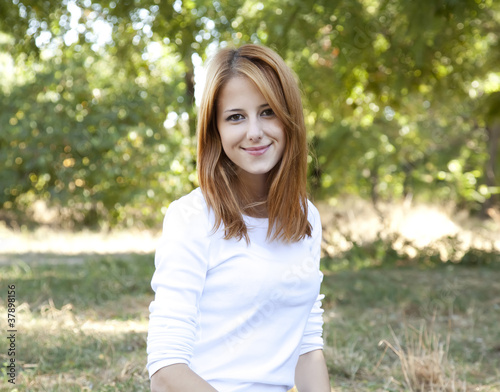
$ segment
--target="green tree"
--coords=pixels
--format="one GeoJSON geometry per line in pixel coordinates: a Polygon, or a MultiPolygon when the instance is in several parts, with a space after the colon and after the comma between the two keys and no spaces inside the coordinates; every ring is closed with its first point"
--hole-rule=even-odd
{"type": "Polygon", "coordinates": [[[160,222],[160,208],[196,185],[194,84],[195,66],[217,47],[258,41],[275,48],[298,74],[304,94],[306,119],[315,156],[311,156],[311,191],[319,197],[348,193],[370,197],[375,204],[382,198],[418,196],[453,200],[468,208],[486,211],[497,203],[492,196],[498,192],[498,156],[500,73],[499,67],[500,5],[492,0],[427,0],[419,2],[402,2],[394,0],[323,1],[273,0],[266,2],[252,0],[231,2],[200,0],[185,0],[57,1],[9,0],[0,4],[0,88],[0,160],[5,163],[0,173],[0,203],[5,211],[24,211],[38,198],[54,206],[70,221],[93,225],[104,221],[123,225],[160,222]]]}

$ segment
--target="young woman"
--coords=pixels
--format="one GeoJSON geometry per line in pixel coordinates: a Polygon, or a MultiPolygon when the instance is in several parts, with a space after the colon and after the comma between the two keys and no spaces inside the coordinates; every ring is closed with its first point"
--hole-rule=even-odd
{"type": "Polygon", "coordinates": [[[330,384],[323,354],[321,296],[319,292],[322,275],[319,269],[321,234],[321,224],[318,212],[306,196],[307,144],[300,93],[292,72],[275,52],[260,45],[245,45],[236,50],[224,48],[210,61],[198,119],[198,168],[200,188],[170,204],[165,217],[162,237],[155,258],[156,270],[152,280],[155,299],[151,304],[148,340],[148,366],[152,391],[285,392],[296,385],[300,392],[330,392],[330,384]]]}

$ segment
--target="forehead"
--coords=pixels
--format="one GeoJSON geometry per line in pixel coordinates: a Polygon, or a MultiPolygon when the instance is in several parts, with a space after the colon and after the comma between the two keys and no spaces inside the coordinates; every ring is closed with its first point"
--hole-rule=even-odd
{"type": "Polygon", "coordinates": [[[267,101],[259,89],[252,80],[245,76],[234,76],[227,81],[220,90],[217,102],[217,107],[222,108],[227,106],[252,105],[254,104],[261,105],[267,101]]]}

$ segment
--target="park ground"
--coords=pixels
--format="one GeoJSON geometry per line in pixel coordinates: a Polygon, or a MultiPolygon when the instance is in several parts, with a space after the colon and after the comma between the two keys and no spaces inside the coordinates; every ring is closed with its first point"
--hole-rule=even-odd
{"type": "MultiPolygon", "coordinates": [[[[495,250],[498,226],[432,210],[413,209],[403,214],[409,222],[398,221],[398,230],[393,230],[396,219],[383,223],[380,230],[372,221],[371,230],[361,227],[373,218],[367,212],[358,221],[354,215],[323,205],[324,225],[323,273],[325,354],[334,391],[500,391],[500,261],[495,250]],[[471,233],[482,233],[483,248],[473,249],[475,238],[471,233]],[[371,232],[372,239],[352,238],[360,232],[371,232]],[[441,234],[433,239],[425,238],[441,226],[441,234]],[[428,231],[418,225],[419,221],[427,222],[428,231]],[[441,261],[446,253],[451,255],[449,260],[441,261]]],[[[9,376],[3,366],[0,375],[0,391],[149,391],[149,382],[145,368],[148,307],[153,297],[149,282],[154,269],[153,252],[157,237],[154,233],[120,233],[112,235],[93,233],[60,233],[48,230],[14,233],[4,228],[0,234],[0,285],[2,292],[0,330],[7,335],[7,291],[9,285],[15,285],[16,325],[16,385],[8,384],[9,376]]],[[[0,351],[0,362],[5,363],[8,359],[7,348],[0,351]]]]}

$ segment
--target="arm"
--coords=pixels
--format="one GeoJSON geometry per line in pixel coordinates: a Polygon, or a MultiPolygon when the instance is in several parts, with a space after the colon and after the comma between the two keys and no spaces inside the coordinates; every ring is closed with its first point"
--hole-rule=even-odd
{"type": "MultiPolygon", "coordinates": [[[[322,348],[323,347],[322,330],[323,325],[321,301],[325,297],[319,294],[312,308],[305,329],[299,358],[295,370],[295,380],[296,386],[299,392],[331,392],[328,372],[325,361],[322,348]]],[[[319,269],[321,249],[322,231],[320,216],[316,208],[310,203],[310,211],[313,228],[311,250],[311,256],[316,263],[319,269]]],[[[318,277],[320,285],[323,275],[320,271],[318,277]]]]}
{"type": "Polygon", "coordinates": [[[151,377],[151,392],[183,392],[187,391],[208,392],[217,392],[216,390],[194,372],[185,364],[176,364],[168,366],[162,368],[151,377]]]}
{"type": "Polygon", "coordinates": [[[295,379],[296,386],[299,392],[330,392],[331,390],[328,372],[322,350],[314,350],[300,356],[296,366],[295,379]]]}
{"type": "Polygon", "coordinates": [[[188,391],[192,390],[209,391],[214,389],[186,388],[182,385],[189,385],[193,382],[209,385],[188,368],[193,352],[193,346],[198,332],[199,312],[199,301],[203,290],[208,266],[207,235],[209,228],[205,216],[196,201],[186,199],[171,203],[165,216],[162,237],[158,245],[155,257],[155,271],[151,284],[156,296],[150,307],[150,315],[147,342],[148,361],[147,365],[149,374],[152,380],[151,387],[153,391],[188,391]]]}

